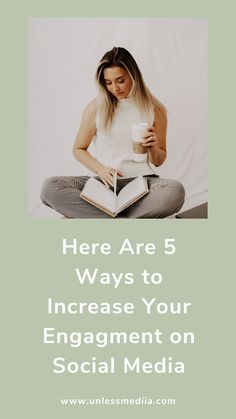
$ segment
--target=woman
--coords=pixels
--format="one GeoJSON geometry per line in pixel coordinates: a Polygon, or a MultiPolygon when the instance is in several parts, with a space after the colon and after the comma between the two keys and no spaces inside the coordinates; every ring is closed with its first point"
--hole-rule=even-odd
{"type": "MultiPolygon", "coordinates": [[[[135,177],[141,175],[147,178],[149,193],[138,201],[120,213],[118,218],[163,218],[179,211],[184,201],[184,188],[178,181],[160,179],[156,172],[156,168],[166,160],[166,142],[167,120],[165,107],[156,99],[145,85],[139,67],[130,53],[125,48],[115,47],[104,55],[99,64],[96,74],[99,92],[97,97],[88,104],[84,112],[73,150],[74,157],[85,166],[107,186],[112,188],[117,171],[118,178],[117,185],[117,192],[135,177]],[[149,127],[143,139],[143,145],[147,151],[147,161],[138,163],[133,160],[133,153],[131,135],[131,125],[146,121],[149,127]],[[95,156],[88,149],[93,140],[95,156]]],[[[43,202],[68,218],[110,218],[107,214],[81,199],[80,194],[89,177],[84,175],[79,177],[52,177],[46,180],[43,185],[41,196],[43,202]]]]}

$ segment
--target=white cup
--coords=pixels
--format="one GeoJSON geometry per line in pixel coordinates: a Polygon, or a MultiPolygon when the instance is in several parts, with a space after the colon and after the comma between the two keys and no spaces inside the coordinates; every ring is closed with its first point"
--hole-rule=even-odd
{"type": "Polygon", "coordinates": [[[135,162],[143,162],[147,161],[147,148],[142,145],[143,140],[149,128],[149,124],[144,122],[136,124],[133,124],[131,128],[132,132],[133,150],[134,155],[133,158],[135,162]]]}

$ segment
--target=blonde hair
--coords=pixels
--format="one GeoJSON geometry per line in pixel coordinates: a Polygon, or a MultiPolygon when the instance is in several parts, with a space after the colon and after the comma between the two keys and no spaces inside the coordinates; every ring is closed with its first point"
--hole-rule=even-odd
{"type": "Polygon", "coordinates": [[[162,112],[166,113],[165,107],[161,103],[150,91],[145,84],[140,70],[134,58],[125,48],[119,47],[114,47],[113,49],[105,53],[100,62],[96,72],[96,80],[98,84],[99,91],[98,92],[98,104],[101,127],[105,129],[110,127],[118,104],[118,99],[107,89],[104,77],[104,69],[111,67],[121,67],[126,69],[132,81],[132,88],[130,93],[135,100],[140,113],[144,116],[149,119],[152,112],[153,112],[153,108],[157,108],[162,112]]]}

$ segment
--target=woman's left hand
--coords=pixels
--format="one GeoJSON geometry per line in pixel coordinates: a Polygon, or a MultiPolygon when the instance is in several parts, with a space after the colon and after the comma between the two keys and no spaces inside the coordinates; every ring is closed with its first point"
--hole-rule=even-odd
{"type": "Polygon", "coordinates": [[[153,127],[149,128],[143,140],[143,147],[146,147],[148,152],[148,161],[156,166],[162,165],[166,158],[166,140],[167,122],[167,118],[165,109],[161,107],[157,107],[155,110],[155,115],[153,127]]]}
{"type": "Polygon", "coordinates": [[[147,148],[148,154],[148,158],[149,162],[155,164],[153,165],[158,166],[162,164],[166,157],[166,153],[165,149],[161,149],[159,144],[160,142],[157,136],[157,134],[154,128],[153,127],[148,130],[148,132],[143,141],[143,146],[147,148]]]}
{"type": "Polygon", "coordinates": [[[154,128],[149,128],[147,133],[143,141],[142,145],[145,147],[152,148],[150,149],[158,147],[158,143],[157,134],[155,132],[154,128]]]}

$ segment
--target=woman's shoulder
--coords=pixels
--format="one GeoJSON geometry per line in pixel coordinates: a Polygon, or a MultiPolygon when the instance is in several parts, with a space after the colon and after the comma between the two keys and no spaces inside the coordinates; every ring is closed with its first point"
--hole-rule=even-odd
{"type": "Polygon", "coordinates": [[[97,97],[93,98],[87,105],[86,104],[85,111],[91,113],[96,112],[97,108],[97,97]]]}
{"type": "Polygon", "coordinates": [[[83,114],[83,120],[84,118],[87,122],[91,122],[95,120],[97,111],[97,98],[94,98],[88,103],[84,109],[83,114]]]}
{"type": "Polygon", "coordinates": [[[155,118],[161,118],[165,120],[167,119],[167,112],[166,108],[160,101],[156,99],[154,103],[154,110],[155,118]]]}

